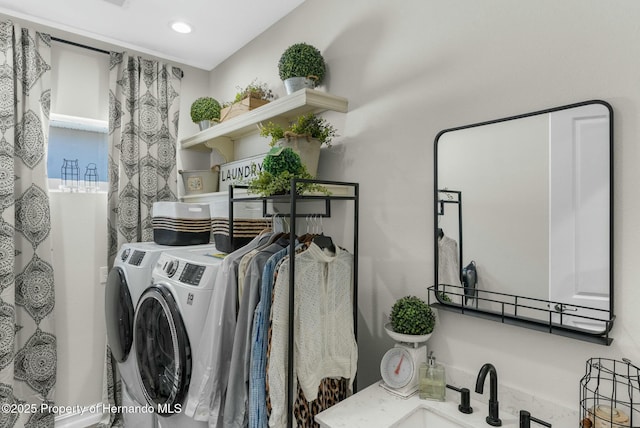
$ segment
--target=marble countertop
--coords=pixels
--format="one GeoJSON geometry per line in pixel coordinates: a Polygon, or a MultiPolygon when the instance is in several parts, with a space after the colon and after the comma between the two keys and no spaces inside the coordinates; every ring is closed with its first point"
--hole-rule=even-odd
{"type": "MultiPolygon", "coordinates": [[[[485,428],[489,426],[485,420],[488,413],[488,405],[472,399],[471,404],[474,410],[472,414],[464,414],[458,411],[459,394],[454,391],[447,390],[447,401],[442,402],[420,399],[417,394],[407,398],[400,397],[386,390],[377,382],[364,389],[338,404],[322,412],[316,416],[316,420],[322,428],[389,428],[400,422],[417,409],[424,408],[448,418],[466,428],[485,428]]],[[[518,416],[501,411],[499,415],[505,428],[519,428],[518,416]]],[[[578,422],[573,418],[566,417],[567,420],[555,420],[553,426],[561,428],[576,426],[578,422]]]]}

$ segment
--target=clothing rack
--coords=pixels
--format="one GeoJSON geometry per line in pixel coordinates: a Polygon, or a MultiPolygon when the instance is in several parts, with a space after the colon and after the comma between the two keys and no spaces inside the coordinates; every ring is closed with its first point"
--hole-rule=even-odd
{"type": "MultiPolygon", "coordinates": [[[[234,229],[234,203],[239,202],[245,202],[254,201],[263,203],[263,216],[268,216],[268,200],[273,203],[282,202],[289,204],[289,213],[278,213],[279,216],[292,218],[289,234],[289,253],[292,257],[289,266],[289,315],[287,386],[287,428],[293,428],[293,411],[295,395],[294,384],[294,334],[295,270],[296,223],[295,219],[307,217],[311,214],[299,214],[297,210],[299,202],[324,202],[324,212],[312,215],[323,217],[331,217],[331,203],[337,201],[353,201],[353,207],[353,306],[352,310],[353,314],[354,335],[357,343],[358,281],[358,228],[359,206],[359,183],[293,178],[290,183],[290,190],[288,195],[275,195],[267,197],[255,196],[248,196],[234,197],[234,189],[248,189],[247,185],[229,185],[229,236],[231,248],[235,250],[233,233],[234,229]],[[297,184],[305,184],[305,183],[323,186],[340,187],[347,190],[347,195],[331,195],[297,194],[297,184]]],[[[353,382],[353,392],[357,392],[357,375],[353,382]]]]}
{"type": "MultiPolygon", "coordinates": [[[[445,216],[445,208],[446,204],[453,204],[457,206],[458,239],[459,260],[460,274],[462,281],[463,251],[463,235],[462,212],[462,192],[453,190],[443,189],[438,190],[437,216],[445,216]],[[441,192],[448,196],[445,198],[440,198],[441,192]]],[[[438,247],[438,238],[435,241],[435,249],[436,265],[437,267],[438,247]]],[[[436,230],[440,230],[438,220],[436,220],[436,230]]]]}

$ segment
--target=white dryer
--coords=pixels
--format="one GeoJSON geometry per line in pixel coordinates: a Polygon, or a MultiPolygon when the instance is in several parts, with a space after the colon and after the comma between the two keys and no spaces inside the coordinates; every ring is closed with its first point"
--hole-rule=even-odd
{"type": "Polygon", "coordinates": [[[133,326],[135,314],[135,309],[142,294],[150,286],[152,272],[160,255],[166,251],[172,251],[178,248],[203,248],[214,249],[213,245],[203,245],[188,247],[179,247],[160,245],[153,242],[123,244],[116,257],[113,267],[109,273],[105,290],[105,316],[108,342],[113,356],[117,363],[120,374],[122,385],[123,406],[136,408],[140,407],[140,412],[123,414],[124,423],[125,427],[153,428],[157,426],[156,417],[152,412],[144,411],[143,407],[147,405],[145,397],[139,382],[137,361],[135,355],[134,333],[133,326]]]}
{"type": "Polygon", "coordinates": [[[197,354],[200,337],[213,293],[215,279],[222,260],[212,256],[216,250],[189,250],[165,252],[160,257],[152,273],[152,285],[146,289],[140,298],[135,315],[134,326],[134,343],[138,366],[138,378],[147,403],[154,407],[158,416],[158,424],[161,428],[174,427],[187,428],[196,427],[203,428],[208,426],[207,422],[196,421],[184,414],[183,405],[187,396],[191,379],[192,356],[197,354]]]}

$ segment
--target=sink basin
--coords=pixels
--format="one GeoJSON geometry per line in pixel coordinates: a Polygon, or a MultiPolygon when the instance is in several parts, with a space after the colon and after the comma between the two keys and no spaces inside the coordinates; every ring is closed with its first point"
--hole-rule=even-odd
{"type": "Polygon", "coordinates": [[[419,407],[391,426],[394,428],[466,428],[468,425],[460,423],[446,416],[438,414],[427,408],[419,407]]]}

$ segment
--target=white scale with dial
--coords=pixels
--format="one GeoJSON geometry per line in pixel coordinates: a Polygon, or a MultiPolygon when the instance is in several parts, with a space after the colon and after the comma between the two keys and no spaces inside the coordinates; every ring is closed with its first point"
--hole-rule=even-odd
{"type": "Polygon", "coordinates": [[[402,397],[408,397],[414,394],[418,390],[419,380],[419,367],[422,362],[426,363],[427,355],[427,350],[426,345],[422,344],[428,340],[431,334],[421,335],[409,335],[392,332],[390,324],[386,324],[385,329],[390,337],[398,342],[395,346],[387,351],[381,360],[380,369],[383,382],[380,383],[381,386],[391,392],[402,397]]]}

